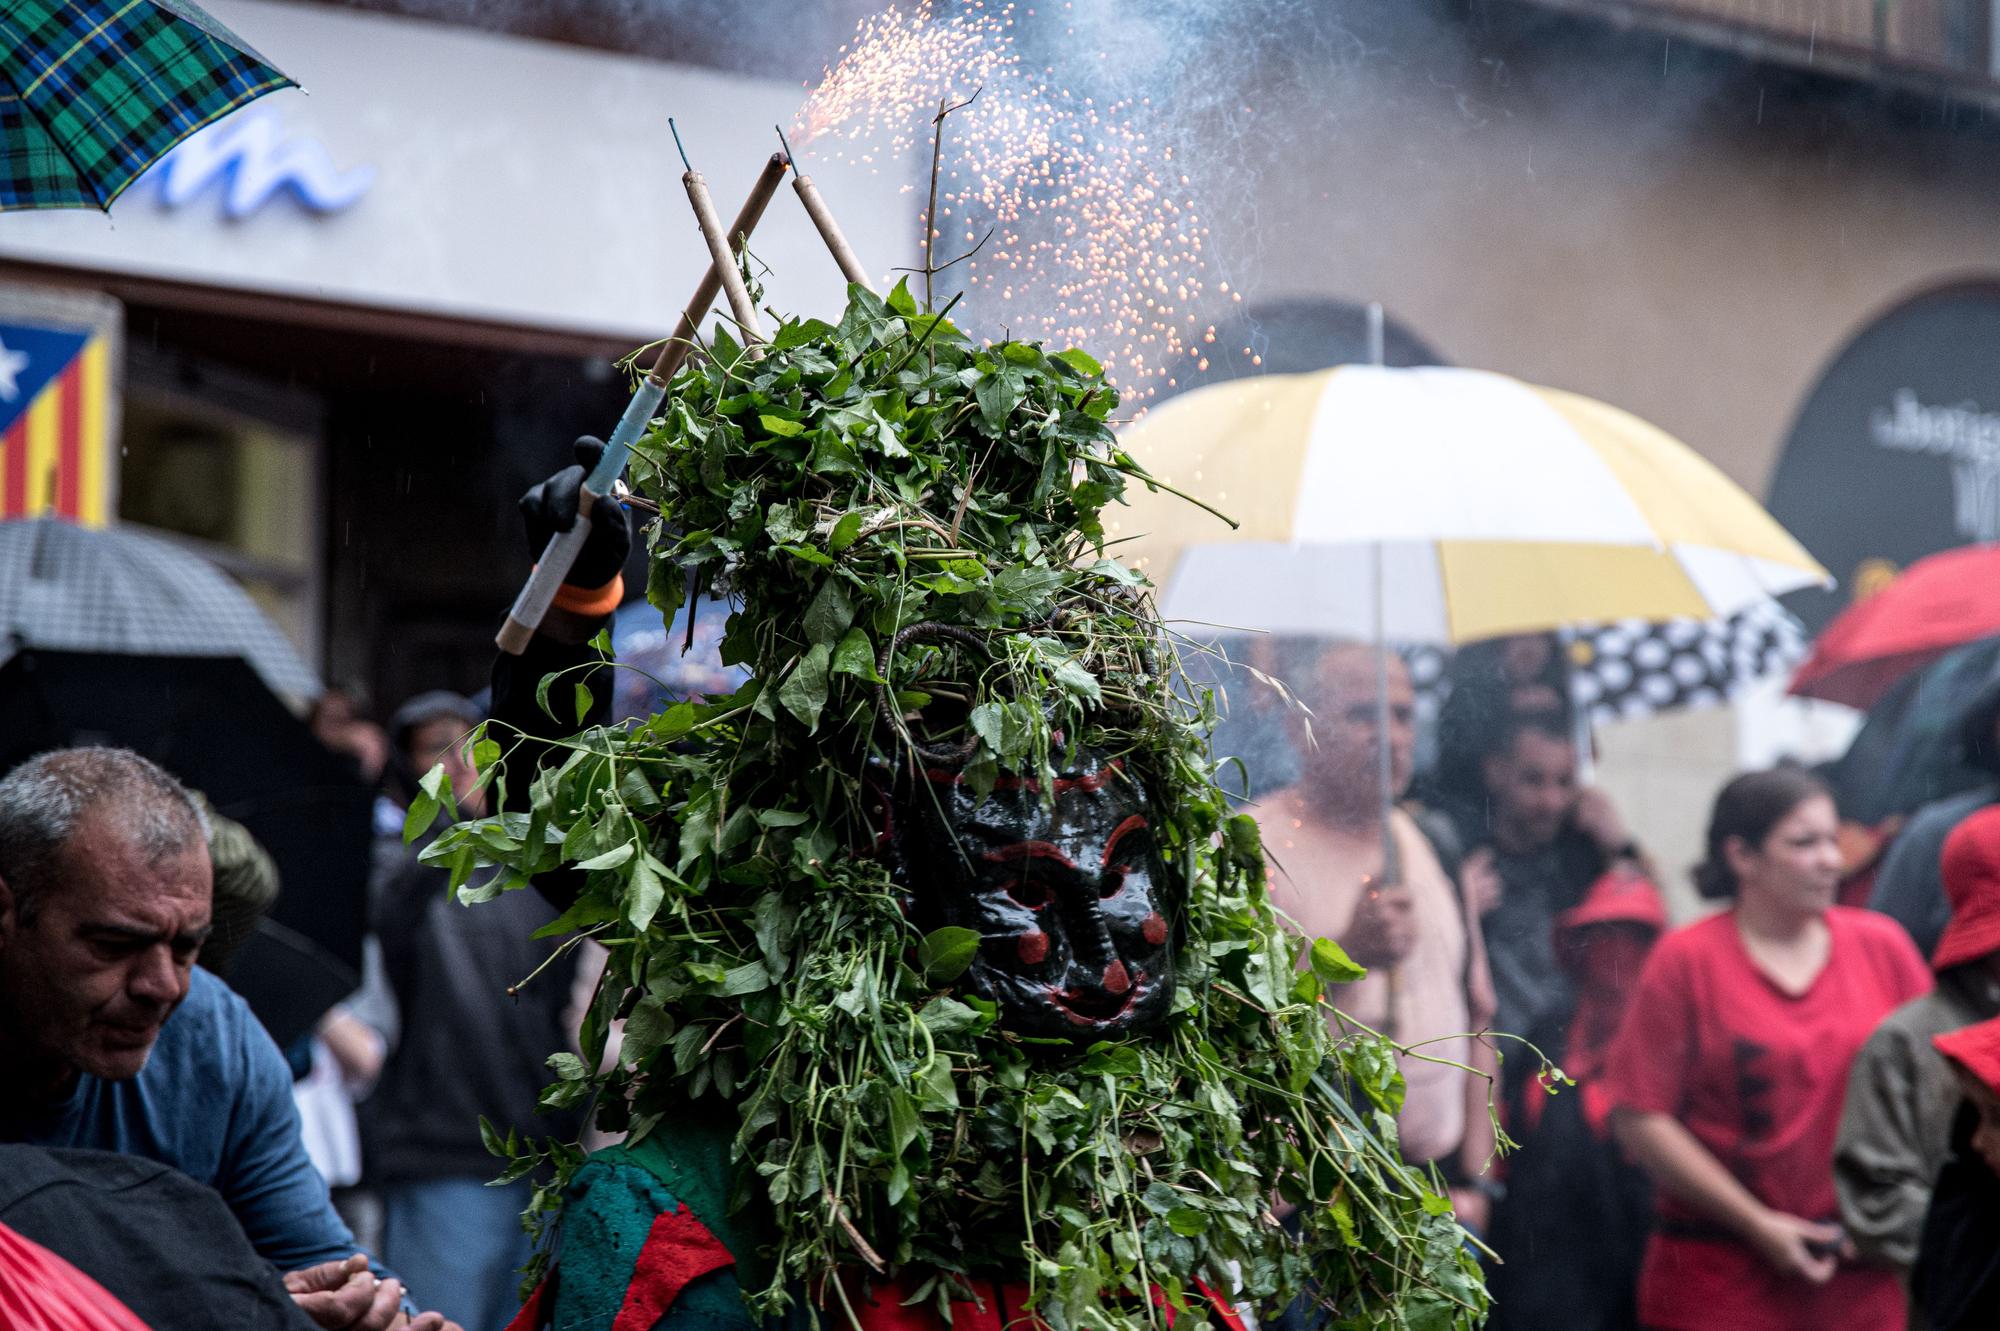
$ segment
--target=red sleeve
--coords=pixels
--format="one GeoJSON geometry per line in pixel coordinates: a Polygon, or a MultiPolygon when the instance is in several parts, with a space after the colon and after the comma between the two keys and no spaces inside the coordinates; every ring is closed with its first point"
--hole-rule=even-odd
{"type": "Polygon", "coordinates": [[[1683,1111],[1685,1086],[1693,1066],[1695,1029],[1683,938],[1672,934],[1655,948],[1642,970],[1611,1052],[1605,1082],[1605,1096],[1612,1108],[1677,1115],[1683,1111]]]}
{"type": "Polygon", "coordinates": [[[1879,930],[1881,947],[1885,953],[1885,969],[1889,975],[1897,1006],[1928,992],[1934,987],[1934,975],[1903,927],[1886,917],[1879,917],[1880,923],[1888,927],[1879,930]]]}

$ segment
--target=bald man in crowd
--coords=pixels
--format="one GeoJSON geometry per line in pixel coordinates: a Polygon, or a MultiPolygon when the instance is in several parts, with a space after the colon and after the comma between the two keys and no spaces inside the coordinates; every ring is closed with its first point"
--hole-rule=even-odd
{"type": "MultiPolygon", "coordinates": [[[[1401,1064],[1408,1088],[1398,1124],[1404,1156],[1414,1164],[1437,1164],[1462,1221],[1477,1230],[1487,1222],[1491,1189],[1483,1175],[1495,1142],[1488,1106],[1496,1055],[1490,1041],[1471,1038],[1492,1019],[1493,999],[1481,935],[1460,891],[1415,821],[1400,808],[1388,813],[1395,862],[1385,866],[1376,651],[1359,643],[1283,644],[1277,672],[1311,711],[1310,725],[1295,710],[1290,720],[1302,770],[1297,784],[1261,799],[1257,813],[1271,861],[1273,900],[1304,935],[1335,939],[1369,975],[1330,996],[1338,1008],[1417,1052],[1401,1064]]],[[[1400,799],[1412,776],[1414,740],[1412,687],[1402,660],[1392,655],[1387,662],[1391,795],[1400,799]]]]}

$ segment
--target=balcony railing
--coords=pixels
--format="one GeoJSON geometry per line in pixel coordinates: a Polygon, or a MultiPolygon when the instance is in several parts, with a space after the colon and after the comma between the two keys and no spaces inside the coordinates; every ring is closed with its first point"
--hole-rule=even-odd
{"type": "Polygon", "coordinates": [[[1998,0],[1534,0],[1550,7],[1616,18],[1622,22],[1682,29],[1790,62],[1817,65],[1848,74],[1890,73],[1941,76],[1953,82],[1987,84],[2000,78],[2000,62],[1996,58],[1998,0]]]}

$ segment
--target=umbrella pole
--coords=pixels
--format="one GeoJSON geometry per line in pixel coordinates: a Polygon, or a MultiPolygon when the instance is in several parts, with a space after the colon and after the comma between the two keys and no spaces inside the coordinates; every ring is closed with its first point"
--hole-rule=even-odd
{"type": "MultiPolygon", "coordinates": [[[[1377,541],[1372,545],[1373,603],[1376,662],[1377,760],[1380,799],[1379,812],[1382,863],[1381,874],[1375,886],[1377,891],[1399,890],[1404,882],[1393,822],[1395,799],[1391,736],[1392,728],[1388,688],[1390,647],[1386,638],[1384,543],[1377,541]]],[[[1402,993],[1400,965],[1391,965],[1386,972],[1386,1010],[1381,1033],[1393,1041],[1398,1034],[1402,993]]]]}
{"type": "MultiPolygon", "coordinates": [[[[577,520],[569,530],[553,536],[509,611],[495,644],[510,655],[520,655],[538,628],[589,534],[592,496],[609,492],[622,470],[631,444],[644,432],[668,385],[693,348],[695,331],[724,282],[724,273],[741,283],[732,260],[725,259],[719,269],[711,247],[711,263],[681,315],[673,335],[661,347],[613,433],[599,465],[584,482],[588,495],[580,496],[577,520]]],[[[728,239],[746,244],[790,164],[781,154],[772,154],[729,230],[728,239]]]]}
{"type": "MultiPolygon", "coordinates": [[[[1386,633],[1386,605],[1385,543],[1378,541],[1371,546],[1373,630],[1376,652],[1377,765],[1382,868],[1377,890],[1401,888],[1404,879],[1392,818],[1396,798],[1392,758],[1392,722],[1389,700],[1389,659],[1391,650],[1386,633]]],[[[1366,313],[1370,364],[1381,368],[1385,359],[1383,306],[1378,302],[1371,302],[1366,313]]],[[[1400,1016],[1401,986],[1400,966],[1391,966],[1386,973],[1387,1007],[1382,1034],[1395,1039],[1400,1016]]]]}
{"type": "MultiPolygon", "coordinates": [[[[1388,693],[1389,648],[1386,631],[1386,583],[1384,542],[1374,542],[1371,553],[1373,629],[1376,651],[1376,702],[1377,706],[1379,803],[1384,885],[1401,882],[1400,863],[1390,819],[1395,800],[1390,734],[1391,722],[1388,693]]],[[[1367,308],[1367,332],[1369,363],[1382,368],[1385,359],[1384,310],[1380,302],[1371,302],[1367,308]]]]}
{"type": "Polygon", "coordinates": [[[1558,644],[1562,655],[1563,677],[1569,695],[1572,714],[1572,743],[1575,751],[1577,781],[1580,786],[1590,785],[1594,778],[1594,746],[1590,707],[1576,695],[1573,649],[1576,638],[1575,629],[1565,626],[1557,631],[1558,644]]]}
{"type": "Polygon", "coordinates": [[[1371,548],[1372,564],[1376,680],[1377,768],[1384,884],[1392,884],[1401,881],[1399,857],[1390,818],[1395,805],[1391,734],[1392,720],[1389,699],[1389,659],[1392,651],[1386,639],[1384,601],[1385,597],[1384,544],[1376,541],[1371,548]]]}

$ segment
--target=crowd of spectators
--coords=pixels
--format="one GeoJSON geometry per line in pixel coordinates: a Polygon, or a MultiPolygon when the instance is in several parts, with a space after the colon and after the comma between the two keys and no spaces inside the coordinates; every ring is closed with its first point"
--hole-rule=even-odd
{"type": "MultiPolygon", "coordinates": [[[[1403,1156],[1443,1180],[1457,1216],[1488,1253],[1495,1327],[1605,1331],[1848,1327],[1945,1331],[2000,1324],[2000,784],[1951,795],[1902,826],[1874,880],[1876,910],[1855,907],[1834,792],[1814,773],[1790,765],[1736,776],[1716,795],[1695,886],[1717,908],[1671,928],[1660,871],[1602,790],[1591,787],[1554,640],[1538,636],[1463,652],[1435,734],[1423,737],[1402,660],[1354,642],[1275,641],[1263,663],[1292,696],[1249,717],[1284,753],[1251,755],[1276,781],[1248,793],[1270,856],[1272,899],[1300,933],[1336,940],[1368,974],[1338,994],[1337,1026],[1375,1030],[1404,1046],[1403,1156]]],[[[0,1044],[16,1073],[0,1102],[0,1220],[17,1230],[60,1228],[72,1253],[105,1254],[127,1307],[185,1325],[191,1289],[244,1324],[392,1331],[501,1326],[515,1307],[527,1183],[496,1188],[479,1121],[570,1137],[581,1125],[539,1109],[547,1054],[567,1047],[588,965],[572,955],[550,976],[549,904],[523,891],[466,911],[404,832],[419,773],[443,763],[470,814],[481,800],[461,739],[483,712],[475,700],[437,691],[414,697],[377,728],[348,694],[329,698],[313,730],[380,788],[364,984],[289,1052],[273,1048],[242,1001],[211,974],[280,890],[256,844],[147,761],[119,750],[64,750],[21,766],[0,783],[0,1044]],[[179,1230],[105,1218],[183,1214],[179,1230]]],[[[1969,757],[2000,752],[2000,689],[1969,700],[1962,738],[1969,757]]]]}
{"type": "MultiPolygon", "coordinates": [[[[1873,910],[1853,906],[1855,879],[1833,791],[1808,769],[1788,765],[1734,777],[1716,795],[1694,884],[1707,906],[1671,929],[1661,873],[1604,792],[1579,779],[1587,736],[1570,707],[1558,641],[1540,634],[1461,651],[1433,736],[1417,736],[1403,663],[1360,644],[1276,644],[1259,663],[1291,684],[1300,720],[1261,727],[1263,743],[1283,734],[1298,778],[1277,790],[1251,790],[1273,864],[1272,897],[1300,932],[1339,941],[1370,975],[1341,996],[1334,1022],[1378,1029],[1405,1045],[1404,1151],[1446,1179],[1459,1217],[1489,1251],[1495,1328],[1575,1331],[1852,1328],[1951,1330],[2000,1326],[2000,890],[2000,784],[1953,793],[1902,826],[1874,878],[1873,910]],[[1495,1153],[1494,1118],[1519,1149],[1495,1153]],[[1435,755],[1412,781],[1412,752],[1435,755]]],[[[1972,766],[1999,769],[2000,687],[1967,700],[1960,740],[1972,766]]]]}

